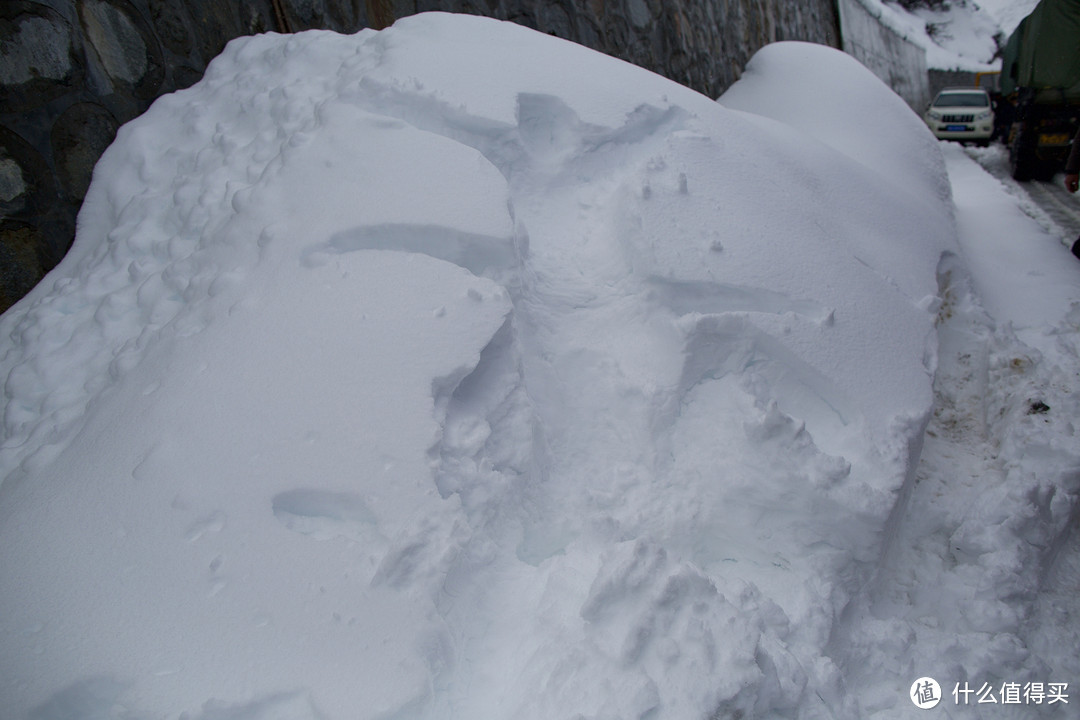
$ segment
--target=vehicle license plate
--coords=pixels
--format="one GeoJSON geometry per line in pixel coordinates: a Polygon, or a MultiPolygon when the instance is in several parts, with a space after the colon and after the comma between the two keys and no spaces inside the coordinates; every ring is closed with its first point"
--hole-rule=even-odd
{"type": "Polygon", "coordinates": [[[1068,145],[1070,139],[1069,134],[1059,133],[1057,134],[1043,134],[1039,136],[1039,145],[1068,145]]]}
{"type": "Polygon", "coordinates": [[[969,128],[965,125],[946,125],[945,130],[948,132],[956,132],[967,131],[969,128]]]}

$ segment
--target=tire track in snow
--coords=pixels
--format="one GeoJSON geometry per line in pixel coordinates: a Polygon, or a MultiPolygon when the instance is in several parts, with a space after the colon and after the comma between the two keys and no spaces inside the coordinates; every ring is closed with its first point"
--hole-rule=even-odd
{"type": "Polygon", "coordinates": [[[1061,231],[1063,242],[1074,240],[1080,232],[1080,199],[1066,191],[1060,182],[1042,182],[1034,181],[1027,184],[1027,188],[1029,195],[1039,208],[1045,212],[1061,231]]]}
{"type": "Polygon", "coordinates": [[[1018,198],[1021,209],[1048,232],[1058,237],[1063,243],[1070,247],[1080,233],[1080,194],[1070,194],[1063,187],[1063,176],[1059,175],[1054,180],[1047,182],[1033,180],[1021,183],[1013,179],[1009,170],[1007,150],[1003,146],[995,145],[988,148],[965,148],[966,153],[1002,184],[1010,194],[1018,198]]]}

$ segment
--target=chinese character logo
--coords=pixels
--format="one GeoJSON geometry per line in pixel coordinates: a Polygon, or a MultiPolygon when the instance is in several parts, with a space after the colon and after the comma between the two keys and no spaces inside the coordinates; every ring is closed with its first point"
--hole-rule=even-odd
{"type": "Polygon", "coordinates": [[[915,706],[921,709],[930,709],[938,705],[941,699],[941,689],[939,683],[932,678],[928,677],[921,677],[912,684],[910,692],[910,696],[915,706]]]}

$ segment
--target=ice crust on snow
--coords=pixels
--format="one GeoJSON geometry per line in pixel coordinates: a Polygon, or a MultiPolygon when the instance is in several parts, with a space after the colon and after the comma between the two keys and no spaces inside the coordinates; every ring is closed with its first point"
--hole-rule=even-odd
{"type": "Polygon", "coordinates": [[[784,43],[761,54],[722,105],[630,65],[506,22],[434,13],[410,17],[379,33],[267,35],[233,41],[196,86],[159,99],[144,116],[124,127],[97,167],[70,256],[0,322],[5,400],[0,465],[1,694],[13,717],[91,716],[221,718],[859,717],[829,646],[839,616],[873,572],[894,527],[889,518],[909,491],[932,400],[939,262],[956,247],[944,169],[928,132],[870,73],[830,48],[784,43]],[[772,93],[814,65],[847,81],[843,95],[794,94],[795,116],[777,110],[772,93]],[[824,117],[852,117],[847,108],[881,113],[831,133],[824,117]]]}

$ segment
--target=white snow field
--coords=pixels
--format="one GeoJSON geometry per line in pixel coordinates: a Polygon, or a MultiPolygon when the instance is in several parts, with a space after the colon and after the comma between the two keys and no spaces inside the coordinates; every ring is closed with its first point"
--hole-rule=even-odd
{"type": "MultiPolygon", "coordinates": [[[[904,103],[850,57],[820,46],[784,42],[762,50],[720,104],[629,64],[512,24],[474,17],[424,13],[378,33],[267,35],[233,41],[195,87],[162,98],[123,129],[96,168],[71,254],[27,297],[0,318],[4,411],[0,466],[0,715],[21,720],[570,720],[929,717],[908,696],[916,678],[934,675],[943,687],[938,717],[1066,717],[1079,701],[964,706],[949,695],[955,683],[1077,683],[1076,546],[1069,534],[1080,470],[1076,436],[1080,281],[1057,238],[1039,246],[1074,276],[1046,295],[1046,317],[990,318],[977,297],[995,278],[967,274],[972,209],[994,189],[953,204],[948,173],[983,171],[956,149],[942,150],[904,103]]],[[[1006,196],[1007,216],[1027,237],[1048,239],[1006,196]]]]}

